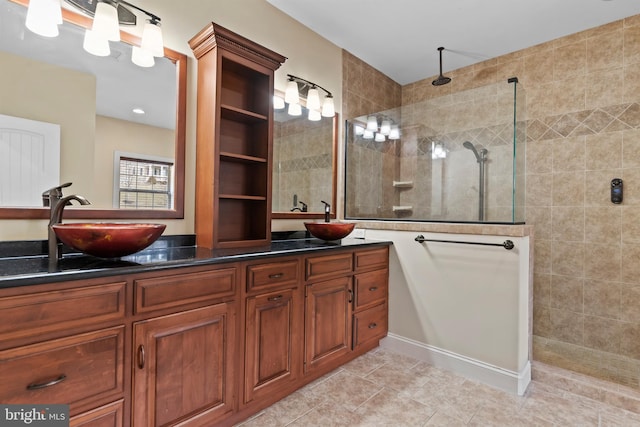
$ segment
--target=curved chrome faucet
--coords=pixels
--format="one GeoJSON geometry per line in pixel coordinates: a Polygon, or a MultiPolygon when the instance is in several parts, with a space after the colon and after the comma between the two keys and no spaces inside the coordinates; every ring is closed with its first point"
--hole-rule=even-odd
{"type": "Polygon", "coordinates": [[[53,188],[44,192],[43,195],[43,200],[47,199],[50,207],[50,220],[48,226],[48,256],[50,264],[55,263],[62,257],[61,247],[62,245],[59,241],[52,227],[53,225],[61,223],[65,205],[71,204],[72,200],[78,201],[80,205],[87,205],[91,203],[88,200],[82,196],[76,195],[62,196],[61,188],[70,186],[72,183],[66,183],[61,186],[53,188]]]}

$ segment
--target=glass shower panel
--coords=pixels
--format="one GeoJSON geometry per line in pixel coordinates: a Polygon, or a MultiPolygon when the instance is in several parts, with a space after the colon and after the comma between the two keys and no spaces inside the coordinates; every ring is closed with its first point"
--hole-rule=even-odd
{"type": "Polygon", "coordinates": [[[511,223],[524,222],[524,119],[517,119],[523,113],[524,95],[515,78],[506,83],[489,85],[385,111],[376,112],[348,121],[345,128],[346,150],[345,219],[411,220],[420,221],[511,223]]]}

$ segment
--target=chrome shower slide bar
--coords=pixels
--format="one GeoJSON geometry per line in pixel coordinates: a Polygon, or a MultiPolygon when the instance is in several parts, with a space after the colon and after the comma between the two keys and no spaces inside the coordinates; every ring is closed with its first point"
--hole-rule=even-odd
{"type": "Polygon", "coordinates": [[[450,243],[461,244],[477,245],[488,246],[499,246],[503,247],[507,250],[512,250],[515,246],[512,240],[506,240],[502,243],[493,243],[477,242],[457,241],[447,240],[427,239],[422,235],[418,235],[414,240],[419,243],[428,242],[450,243]]]}

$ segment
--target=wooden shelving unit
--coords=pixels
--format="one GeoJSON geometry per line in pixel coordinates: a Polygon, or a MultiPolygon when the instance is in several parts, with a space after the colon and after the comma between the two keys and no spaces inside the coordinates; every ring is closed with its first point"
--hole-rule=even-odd
{"type": "Polygon", "coordinates": [[[212,22],[190,40],[189,44],[198,60],[198,96],[196,166],[196,207],[195,220],[196,242],[198,246],[213,248],[256,246],[269,243],[271,231],[271,189],[273,122],[272,99],[274,88],[274,71],[285,61],[285,57],[274,52],[212,22]]]}

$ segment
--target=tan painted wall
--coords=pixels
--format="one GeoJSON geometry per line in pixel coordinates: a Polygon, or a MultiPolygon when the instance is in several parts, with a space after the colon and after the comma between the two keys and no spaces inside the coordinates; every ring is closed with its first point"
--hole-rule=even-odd
{"type": "MultiPolygon", "coordinates": [[[[74,182],[74,191],[83,194],[92,188],[93,174],[93,164],[85,159],[93,159],[93,145],[85,142],[94,140],[95,124],[95,107],[96,79],[92,75],[31,60],[0,51],[0,67],[2,74],[0,81],[0,114],[36,120],[60,125],[61,157],[60,182],[74,182]],[[40,102],[33,103],[34,98],[40,102]]],[[[3,227],[0,221],[0,240],[17,240],[22,238],[20,234],[15,234],[13,227],[3,227]]]]}

